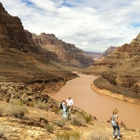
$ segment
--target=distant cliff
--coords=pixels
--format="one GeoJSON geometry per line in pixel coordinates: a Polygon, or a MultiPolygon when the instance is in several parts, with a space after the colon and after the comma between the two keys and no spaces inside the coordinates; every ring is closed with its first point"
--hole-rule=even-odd
{"type": "Polygon", "coordinates": [[[86,67],[90,66],[93,62],[93,59],[82,50],[76,47],[75,45],[67,43],[57,38],[54,34],[50,34],[42,33],[40,35],[36,35],[32,33],[28,32],[30,31],[25,31],[26,34],[29,42],[31,43],[29,44],[41,46],[42,48],[50,51],[56,54],[59,60],[60,60],[68,64],[72,65],[76,67],[86,67]]]}
{"type": "Polygon", "coordinates": [[[90,57],[96,61],[102,58],[103,57],[105,57],[116,49],[118,47],[109,46],[111,47],[107,48],[107,50],[106,50],[102,53],[97,52],[85,51],[85,53],[87,53],[90,57]]]}
{"type": "Polygon", "coordinates": [[[102,53],[94,52],[89,51],[85,51],[85,53],[87,53],[92,59],[96,61],[97,60],[101,57],[102,53]]]}
{"type": "Polygon", "coordinates": [[[111,46],[106,50],[106,51],[102,53],[101,57],[105,57],[115,50],[117,47],[111,46]]]}

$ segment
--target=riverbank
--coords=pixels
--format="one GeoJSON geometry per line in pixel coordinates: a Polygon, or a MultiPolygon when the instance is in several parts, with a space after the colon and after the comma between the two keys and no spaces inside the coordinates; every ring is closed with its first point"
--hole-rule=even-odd
{"type": "Polygon", "coordinates": [[[135,104],[140,105],[140,100],[138,99],[127,97],[123,95],[118,94],[113,92],[109,92],[111,91],[105,89],[101,89],[94,85],[94,83],[91,84],[91,89],[99,93],[101,93],[107,95],[111,97],[116,98],[120,100],[135,104]]]}

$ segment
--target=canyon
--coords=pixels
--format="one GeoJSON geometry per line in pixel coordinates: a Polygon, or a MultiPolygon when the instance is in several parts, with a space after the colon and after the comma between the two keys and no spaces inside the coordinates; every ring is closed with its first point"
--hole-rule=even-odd
{"type": "MultiPolygon", "coordinates": [[[[66,126],[59,126],[55,124],[57,120],[62,118],[62,112],[59,108],[60,102],[51,98],[50,95],[56,93],[70,81],[79,77],[76,73],[72,73],[73,70],[92,75],[98,75],[98,78],[93,81],[93,84],[97,87],[104,90],[105,89],[109,90],[113,93],[116,88],[119,89],[114,93],[134,98],[139,100],[140,87],[139,80],[139,70],[140,34],[129,44],[125,44],[117,48],[111,53],[97,61],[94,60],[82,50],[78,48],[73,44],[67,43],[58,38],[53,34],[41,33],[39,36],[24,29],[21,21],[18,17],[14,17],[7,12],[0,2],[0,76],[0,135],[3,139],[12,140],[32,140],[32,139],[36,140],[43,139],[52,140],[56,135],[59,130],[62,134],[66,131],[77,131],[81,134],[82,140],[85,140],[89,134],[90,130],[96,130],[96,134],[104,138],[104,134],[108,139],[112,138],[112,129],[109,120],[99,120],[94,116],[90,116],[90,114],[75,106],[73,117],[83,114],[91,117],[91,122],[87,123],[83,126],[76,126],[71,124],[71,121],[67,121],[66,126]],[[45,126],[51,126],[54,125],[54,132],[50,133],[45,126]],[[17,111],[16,109],[22,109],[17,111]],[[103,132],[101,136],[101,132],[103,132]]],[[[139,129],[128,129],[122,121],[121,126],[123,140],[130,140],[133,138],[139,140],[140,133],[139,129]]],[[[81,87],[85,85],[79,83],[81,87]]]]}
{"type": "Polygon", "coordinates": [[[94,81],[94,85],[98,87],[98,88],[110,90],[112,92],[118,93],[118,94],[133,98],[140,99],[140,54],[140,34],[138,34],[136,38],[131,41],[130,44],[127,43],[121,46],[116,48],[116,49],[105,57],[100,59],[94,63],[89,67],[83,70],[81,70],[81,73],[92,74],[97,75],[101,75],[94,81]]]}

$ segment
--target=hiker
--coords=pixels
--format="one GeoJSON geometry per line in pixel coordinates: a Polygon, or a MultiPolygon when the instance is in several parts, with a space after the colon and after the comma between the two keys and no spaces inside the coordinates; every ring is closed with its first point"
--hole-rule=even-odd
{"type": "Polygon", "coordinates": [[[67,109],[71,108],[72,111],[73,109],[73,99],[71,97],[67,97],[69,98],[66,100],[67,105],[67,109]]]}
{"type": "Polygon", "coordinates": [[[111,118],[110,118],[113,129],[113,139],[117,138],[116,137],[115,132],[116,134],[116,129],[118,131],[118,135],[117,139],[121,139],[120,136],[120,129],[118,120],[118,116],[117,113],[118,115],[118,110],[115,108],[113,111],[111,118]]]}
{"type": "Polygon", "coordinates": [[[63,100],[62,103],[63,115],[64,118],[68,117],[67,116],[67,111],[66,113],[67,108],[67,104],[65,100],[63,100]]]}
{"type": "Polygon", "coordinates": [[[67,114],[67,118],[69,121],[71,117],[71,113],[73,109],[73,99],[70,97],[68,97],[67,101],[66,99],[67,107],[67,112],[66,110],[67,114]]]}

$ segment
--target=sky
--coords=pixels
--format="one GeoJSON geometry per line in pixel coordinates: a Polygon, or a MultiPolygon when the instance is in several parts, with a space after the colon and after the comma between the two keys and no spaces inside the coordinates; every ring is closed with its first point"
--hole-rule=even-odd
{"type": "Polygon", "coordinates": [[[140,0],[0,0],[3,5],[5,9],[10,15],[14,16],[18,16],[21,20],[24,29],[36,34],[39,35],[44,32],[47,34],[54,34],[57,38],[62,40],[67,43],[73,44],[80,49],[84,51],[100,52],[101,53],[111,46],[118,47],[126,43],[130,43],[140,32],[140,0]]]}

